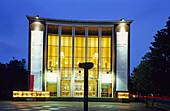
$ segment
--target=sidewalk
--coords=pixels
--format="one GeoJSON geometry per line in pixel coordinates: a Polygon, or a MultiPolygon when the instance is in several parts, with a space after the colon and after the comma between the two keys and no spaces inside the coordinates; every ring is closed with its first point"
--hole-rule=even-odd
{"type": "MultiPolygon", "coordinates": [[[[39,102],[35,101],[29,102],[31,101],[22,101],[24,102],[18,101],[20,102],[14,101],[0,101],[0,111],[4,111],[8,110],[13,111],[25,110],[30,111],[53,111],[51,110],[58,111],[83,111],[83,102],[59,101],[45,101],[39,102]]],[[[151,107],[145,107],[145,104],[140,102],[121,103],[119,102],[90,102],[89,101],[88,106],[89,111],[164,111],[164,110],[151,107]]]]}

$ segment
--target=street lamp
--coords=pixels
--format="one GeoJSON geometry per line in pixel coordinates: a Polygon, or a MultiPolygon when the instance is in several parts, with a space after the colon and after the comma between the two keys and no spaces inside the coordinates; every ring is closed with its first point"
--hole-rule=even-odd
{"type": "Polygon", "coordinates": [[[79,67],[84,69],[84,111],[88,111],[88,69],[91,69],[93,67],[93,63],[91,62],[86,62],[84,63],[79,63],[79,67]]]}

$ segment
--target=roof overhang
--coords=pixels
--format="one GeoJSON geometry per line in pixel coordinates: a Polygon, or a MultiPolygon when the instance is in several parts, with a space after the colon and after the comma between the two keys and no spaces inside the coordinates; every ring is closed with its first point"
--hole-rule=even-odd
{"type": "Polygon", "coordinates": [[[81,25],[111,25],[123,23],[130,24],[134,21],[132,20],[127,20],[113,21],[92,21],[78,20],[73,20],[59,19],[44,18],[40,17],[28,16],[26,16],[28,20],[31,20],[42,21],[48,24],[66,24],[81,25]]]}

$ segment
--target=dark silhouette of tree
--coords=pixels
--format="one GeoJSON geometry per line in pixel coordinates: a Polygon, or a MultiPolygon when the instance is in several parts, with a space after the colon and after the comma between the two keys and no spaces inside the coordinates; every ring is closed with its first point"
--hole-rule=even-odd
{"type": "Polygon", "coordinates": [[[28,73],[25,67],[25,63],[26,63],[25,59],[23,59],[20,61],[14,58],[9,63],[5,64],[0,63],[0,88],[1,86],[0,91],[0,99],[11,99],[12,95],[12,91],[15,91],[20,90],[18,91],[28,90],[28,73]]]}
{"type": "Polygon", "coordinates": [[[156,96],[168,96],[168,94],[170,94],[170,71],[170,16],[168,22],[167,20],[166,28],[156,32],[158,33],[154,35],[154,42],[151,42],[150,52],[146,53],[144,57],[142,57],[142,61],[140,63],[135,69],[132,74],[133,79],[132,77],[131,83],[132,83],[134,87],[133,87],[136,91],[146,95],[150,94],[154,94],[156,96]]]}

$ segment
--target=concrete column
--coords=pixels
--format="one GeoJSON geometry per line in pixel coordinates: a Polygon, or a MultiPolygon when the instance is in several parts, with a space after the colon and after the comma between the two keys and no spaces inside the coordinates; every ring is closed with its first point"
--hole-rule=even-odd
{"type": "Polygon", "coordinates": [[[73,25],[72,30],[72,71],[71,84],[71,97],[75,96],[74,95],[74,46],[75,32],[75,27],[73,25]]]}
{"type": "Polygon", "coordinates": [[[85,62],[88,62],[88,27],[86,25],[85,30],[85,62]]]}
{"type": "Polygon", "coordinates": [[[101,43],[102,31],[102,27],[99,27],[99,33],[98,46],[98,97],[101,97],[101,43]]]}
{"type": "Polygon", "coordinates": [[[58,53],[59,51],[58,56],[58,76],[57,89],[57,96],[60,97],[61,96],[60,92],[61,94],[61,70],[60,72],[61,65],[60,67],[61,63],[61,55],[60,57],[61,53],[61,35],[62,27],[60,26],[58,26],[58,30],[59,40],[59,45],[58,49],[59,47],[58,51],[59,49],[58,53]]]}

